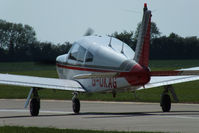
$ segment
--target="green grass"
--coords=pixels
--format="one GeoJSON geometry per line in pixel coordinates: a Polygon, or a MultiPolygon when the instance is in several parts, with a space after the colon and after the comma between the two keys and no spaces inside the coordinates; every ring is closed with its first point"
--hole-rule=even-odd
{"type": "Polygon", "coordinates": [[[199,60],[151,60],[153,61],[149,61],[151,70],[173,70],[185,68],[194,67],[199,66],[199,60]]]}
{"type": "Polygon", "coordinates": [[[25,75],[38,76],[42,77],[46,77],[57,78],[57,74],[55,65],[45,65],[39,64],[32,62],[22,62],[18,63],[0,63],[0,73],[18,74],[25,75]]]}
{"type": "Polygon", "coordinates": [[[137,131],[133,132],[127,132],[121,131],[123,132],[115,131],[106,131],[90,130],[85,130],[69,129],[60,129],[50,128],[46,128],[30,127],[26,127],[10,126],[2,126],[4,127],[0,127],[0,133],[161,133],[159,132],[140,132],[142,131],[136,132],[137,131]]]}
{"type": "MultiPolygon", "coordinates": [[[[164,88],[160,87],[158,88],[153,88],[144,90],[136,91],[136,96],[138,97],[135,97],[133,93],[127,92],[122,93],[118,93],[116,98],[113,98],[111,93],[100,93],[84,94],[80,94],[80,99],[83,100],[116,101],[129,101],[152,102],[159,102],[160,100],[160,96],[164,88]]],[[[46,65],[36,64],[32,62],[24,62],[20,63],[0,63],[0,73],[6,73],[26,75],[57,78],[57,76],[56,69],[54,65],[46,65]]],[[[199,81],[193,81],[195,82],[190,82],[178,84],[174,85],[174,87],[178,96],[180,100],[180,102],[193,103],[199,103],[199,81]]],[[[190,67],[199,66],[199,60],[169,60],[165,61],[150,61],[150,66],[152,70],[171,70],[190,67]]],[[[9,99],[16,98],[26,98],[30,89],[31,88],[20,87],[14,86],[0,85],[0,98],[11,98],[9,99]]],[[[70,100],[72,97],[72,92],[68,91],[56,91],[47,89],[39,90],[39,94],[42,99],[55,99],[70,100]]]]}

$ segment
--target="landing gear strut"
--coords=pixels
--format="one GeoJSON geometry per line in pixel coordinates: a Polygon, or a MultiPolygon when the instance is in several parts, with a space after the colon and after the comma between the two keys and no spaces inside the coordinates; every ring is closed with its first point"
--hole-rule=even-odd
{"type": "Polygon", "coordinates": [[[38,93],[38,89],[37,88],[33,88],[33,96],[30,102],[30,112],[31,116],[38,116],[40,108],[40,99],[38,93]]]}
{"type": "Polygon", "coordinates": [[[78,114],[80,110],[80,102],[78,98],[78,94],[79,93],[75,92],[73,97],[72,100],[72,107],[75,114],[78,114]]]}

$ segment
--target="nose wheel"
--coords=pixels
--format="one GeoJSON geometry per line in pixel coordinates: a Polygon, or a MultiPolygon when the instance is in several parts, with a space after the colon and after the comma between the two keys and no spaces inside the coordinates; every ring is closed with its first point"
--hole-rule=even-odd
{"type": "Polygon", "coordinates": [[[75,114],[79,114],[80,110],[80,102],[78,98],[78,93],[74,93],[74,95],[72,99],[72,105],[73,111],[75,114]]]}

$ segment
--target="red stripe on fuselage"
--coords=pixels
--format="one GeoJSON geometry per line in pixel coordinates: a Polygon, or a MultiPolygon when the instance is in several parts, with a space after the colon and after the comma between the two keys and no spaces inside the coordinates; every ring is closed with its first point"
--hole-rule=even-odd
{"type": "MultiPolygon", "coordinates": [[[[135,86],[144,85],[150,81],[150,78],[149,71],[145,70],[143,67],[138,64],[134,66],[133,66],[131,71],[129,72],[121,72],[120,70],[120,74],[118,77],[124,77],[128,82],[130,84],[133,86],[135,86]]],[[[119,71],[113,70],[105,70],[89,68],[85,68],[77,66],[70,66],[66,65],[56,64],[58,68],[59,67],[67,69],[83,71],[100,72],[119,72],[119,71]]]]}
{"type": "Polygon", "coordinates": [[[118,71],[110,70],[103,70],[99,69],[87,68],[76,66],[70,66],[66,65],[56,64],[57,66],[62,68],[76,70],[82,71],[86,71],[99,72],[116,72],[118,71]]]}

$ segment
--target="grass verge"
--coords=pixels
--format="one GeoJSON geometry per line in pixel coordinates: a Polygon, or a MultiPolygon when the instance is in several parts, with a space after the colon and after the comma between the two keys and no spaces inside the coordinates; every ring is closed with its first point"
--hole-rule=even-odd
{"type": "Polygon", "coordinates": [[[122,132],[116,131],[106,131],[90,130],[84,130],[68,129],[60,129],[50,128],[46,128],[30,127],[26,127],[10,126],[2,126],[4,127],[0,127],[0,133],[161,133],[159,132],[135,132],[137,131],[133,132],[126,132],[120,131],[122,132]]]}

